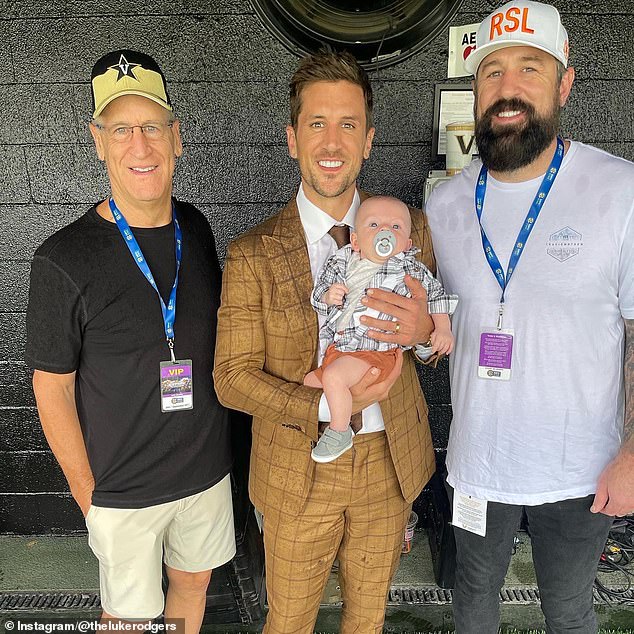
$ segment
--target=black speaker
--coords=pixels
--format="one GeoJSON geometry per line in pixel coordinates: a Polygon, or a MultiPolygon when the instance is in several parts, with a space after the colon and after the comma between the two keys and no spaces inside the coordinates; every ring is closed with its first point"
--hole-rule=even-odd
{"type": "Polygon", "coordinates": [[[448,494],[445,485],[445,477],[442,473],[436,472],[428,484],[426,499],[427,506],[426,513],[428,524],[427,528],[435,581],[440,588],[450,589],[454,587],[456,562],[456,549],[454,531],[451,521],[452,510],[448,494]]]}

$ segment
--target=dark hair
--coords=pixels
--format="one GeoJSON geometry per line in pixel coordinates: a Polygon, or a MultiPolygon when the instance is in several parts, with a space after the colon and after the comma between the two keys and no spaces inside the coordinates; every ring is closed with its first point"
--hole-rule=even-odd
{"type": "Polygon", "coordinates": [[[321,48],[318,52],[302,58],[290,82],[290,110],[291,124],[295,129],[301,107],[301,94],[306,85],[320,81],[348,81],[362,88],[365,100],[366,128],[368,131],[373,125],[372,111],[373,105],[372,89],[368,75],[352,54],[346,51],[334,51],[321,48]]]}

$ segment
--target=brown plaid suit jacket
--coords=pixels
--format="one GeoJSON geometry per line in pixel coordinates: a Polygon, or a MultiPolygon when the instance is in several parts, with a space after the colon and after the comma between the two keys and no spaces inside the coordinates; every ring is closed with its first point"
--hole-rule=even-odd
{"type": "MultiPolygon", "coordinates": [[[[303,377],[315,367],[318,333],[317,316],[310,303],[313,282],[304,232],[294,199],[277,214],[240,236],[229,245],[223,277],[221,306],[219,310],[214,377],[219,400],[226,406],[253,415],[253,429],[249,489],[253,504],[264,514],[280,510],[293,515],[301,513],[310,490],[315,464],[310,455],[312,442],[317,440],[318,405],[322,391],[302,385],[303,377]]],[[[391,455],[405,501],[412,502],[435,471],[435,462],[427,416],[427,407],[418,380],[412,353],[404,355],[402,373],[381,405],[391,455]]],[[[422,250],[418,257],[434,272],[435,266],[429,230],[421,210],[412,210],[412,242],[422,250]]]]}

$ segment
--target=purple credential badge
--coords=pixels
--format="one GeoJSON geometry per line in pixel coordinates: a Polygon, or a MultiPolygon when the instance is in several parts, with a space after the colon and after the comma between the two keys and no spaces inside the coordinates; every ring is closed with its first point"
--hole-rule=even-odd
{"type": "Polygon", "coordinates": [[[183,396],[192,394],[192,370],[191,365],[172,364],[161,368],[161,391],[164,396],[172,394],[177,394],[183,396]]]}
{"type": "Polygon", "coordinates": [[[164,361],[160,363],[160,380],[161,408],[163,412],[168,412],[178,410],[193,409],[193,391],[192,360],[178,360],[175,362],[164,361]]]}
{"type": "Polygon", "coordinates": [[[510,370],[511,366],[513,339],[513,335],[500,332],[485,332],[481,334],[479,364],[480,367],[496,368],[510,370]]]}

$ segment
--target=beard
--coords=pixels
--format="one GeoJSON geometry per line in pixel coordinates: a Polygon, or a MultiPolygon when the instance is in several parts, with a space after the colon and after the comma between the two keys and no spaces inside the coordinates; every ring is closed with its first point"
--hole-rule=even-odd
{"type": "Polygon", "coordinates": [[[327,157],[336,160],[343,160],[346,168],[343,172],[336,174],[328,174],[320,173],[318,168],[308,161],[304,164],[300,163],[300,171],[302,179],[318,194],[325,198],[337,198],[349,189],[356,181],[359,175],[362,163],[356,164],[356,161],[350,157],[345,160],[343,156],[337,155],[327,157]]]}
{"type": "Polygon", "coordinates": [[[311,173],[309,174],[302,174],[302,178],[307,182],[309,186],[317,192],[321,196],[325,198],[337,198],[349,189],[355,182],[357,177],[353,175],[347,175],[340,179],[332,179],[324,178],[322,179],[311,173]]]}
{"type": "Polygon", "coordinates": [[[536,114],[534,107],[517,98],[499,100],[489,107],[477,121],[475,129],[476,142],[481,160],[487,169],[500,172],[511,172],[530,164],[549,146],[558,133],[560,120],[560,107],[557,97],[553,104],[551,110],[542,117],[536,114]],[[519,110],[526,113],[526,122],[517,126],[511,125],[499,126],[496,130],[493,126],[493,117],[506,110],[519,110]]]}

